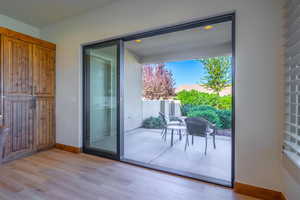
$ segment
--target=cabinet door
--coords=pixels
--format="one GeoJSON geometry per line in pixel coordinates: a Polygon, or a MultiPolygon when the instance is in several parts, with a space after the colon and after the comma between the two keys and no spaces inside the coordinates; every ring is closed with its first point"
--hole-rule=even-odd
{"type": "Polygon", "coordinates": [[[40,150],[51,147],[55,144],[55,135],[54,108],[54,100],[53,98],[45,97],[38,97],[36,100],[35,121],[36,122],[35,129],[36,141],[37,149],[40,150]]]}
{"type": "Polygon", "coordinates": [[[5,150],[4,154],[5,160],[9,160],[13,159],[30,152],[34,151],[34,119],[33,121],[35,103],[32,97],[28,97],[22,96],[24,97],[5,97],[4,102],[4,125],[9,128],[9,132],[5,146],[5,150]]]}
{"type": "Polygon", "coordinates": [[[3,36],[2,40],[3,46],[2,45],[3,51],[3,64],[4,86],[4,91],[5,95],[32,95],[32,44],[28,43],[15,39],[3,36]]]}
{"type": "Polygon", "coordinates": [[[55,76],[55,51],[53,50],[34,45],[33,48],[33,73],[34,91],[34,95],[39,96],[54,96],[55,76]]]}

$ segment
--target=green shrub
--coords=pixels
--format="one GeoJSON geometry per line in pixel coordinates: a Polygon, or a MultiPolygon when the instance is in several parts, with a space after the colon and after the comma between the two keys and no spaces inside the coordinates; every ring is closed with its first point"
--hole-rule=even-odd
{"type": "Polygon", "coordinates": [[[218,102],[216,107],[221,110],[231,110],[232,108],[232,96],[230,95],[226,96],[219,97],[218,102]]]}
{"type": "Polygon", "coordinates": [[[161,117],[150,117],[146,119],[145,119],[142,124],[143,129],[144,128],[153,129],[160,129],[164,127],[164,123],[161,117]]]}
{"type": "Polygon", "coordinates": [[[194,105],[188,104],[184,104],[180,107],[181,109],[181,113],[183,116],[187,116],[188,112],[190,112],[193,107],[196,107],[194,105]]]}
{"type": "Polygon", "coordinates": [[[191,111],[188,113],[188,117],[199,117],[203,118],[207,120],[213,124],[215,124],[217,128],[221,128],[222,124],[218,115],[217,116],[217,112],[212,110],[193,110],[195,111],[191,111]]]}
{"type": "Polygon", "coordinates": [[[181,107],[182,113],[184,116],[195,117],[200,117],[204,118],[210,122],[214,124],[216,124],[217,128],[224,129],[230,129],[231,127],[231,119],[232,113],[231,115],[231,110],[219,110],[211,106],[201,106],[186,104],[188,105],[184,105],[181,107]]]}
{"type": "Polygon", "coordinates": [[[194,90],[188,91],[184,90],[182,91],[177,93],[176,98],[178,100],[180,100],[181,104],[184,105],[198,105],[196,106],[202,105],[206,105],[211,106],[217,109],[223,109],[230,110],[231,108],[231,101],[232,97],[231,95],[225,96],[220,96],[216,94],[212,94],[201,92],[194,90]]]}
{"type": "Polygon", "coordinates": [[[231,125],[232,121],[232,112],[229,110],[218,110],[217,113],[221,122],[221,128],[226,129],[230,129],[232,124],[231,125]]]}
{"type": "Polygon", "coordinates": [[[192,117],[201,117],[216,125],[218,129],[219,128],[223,129],[227,129],[231,128],[231,119],[232,97],[231,95],[225,96],[221,96],[214,94],[205,93],[194,90],[188,91],[185,90],[177,93],[176,99],[181,101],[181,109],[182,115],[192,117]]]}
{"type": "Polygon", "coordinates": [[[204,111],[209,110],[215,112],[217,111],[217,109],[211,106],[207,105],[200,105],[202,106],[197,106],[191,107],[190,111],[204,111]]]}
{"type": "Polygon", "coordinates": [[[216,104],[216,97],[217,95],[207,93],[199,92],[195,90],[188,91],[184,90],[182,91],[177,93],[176,95],[176,99],[180,100],[182,104],[199,105],[207,105],[216,104]]]}
{"type": "Polygon", "coordinates": [[[186,105],[182,105],[181,107],[181,111],[183,116],[187,116],[188,113],[192,111],[200,111],[211,110],[215,112],[217,111],[217,109],[211,106],[203,105],[199,106],[195,105],[187,104],[186,105]]]}

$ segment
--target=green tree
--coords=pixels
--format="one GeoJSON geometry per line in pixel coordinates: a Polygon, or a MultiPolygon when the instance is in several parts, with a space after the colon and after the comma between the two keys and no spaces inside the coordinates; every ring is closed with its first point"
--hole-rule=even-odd
{"type": "Polygon", "coordinates": [[[218,57],[201,59],[200,62],[203,64],[206,74],[203,78],[201,83],[206,87],[214,92],[219,95],[220,91],[221,91],[228,86],[229,86],[231,79],[230,73],[231,71],[231,56],[222,56],[218,57]]]}

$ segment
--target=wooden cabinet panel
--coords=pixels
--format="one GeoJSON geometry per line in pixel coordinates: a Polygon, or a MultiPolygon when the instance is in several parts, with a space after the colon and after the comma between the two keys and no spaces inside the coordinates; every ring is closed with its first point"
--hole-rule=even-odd
{"type": "Polygon", "coordinates": [[[3,36],[2,37],[3,66],[4,86],[4,92],[8,95],[32,95],[32,44],[24,42],[20,40],[15,39],[3,36]]]}
{"type": "Polygon", "coordinates": [[[55,144],[55,136],[54,107],[54,99],[52,98],[46,97],[38,97],[36,100],[35,121],[36,122],[35,127],[36,143],[38,151],[39,150],[51,147],[55,144]]]}
{"type": "Polygon", "coordinates": [[[54,96],[55,74],[55,51],[53,50],[42,47],[35,45],[33,47],[33,69],[34,95],[41,96],[54,96]]]}
{"type": "Polygon", "coordinates": [[[4,147],[4,161],[12,160],[27,154],[30,154],[36,151],[53,146],[55,143],[55,68],[55,45],[47,42],[7,30],[3,31],[0,26],[0,39],[1,43],[0,47],[1,75],[1,95],[4,99],[2,102],[0,96],[0,115],[3,114],[3,120],[0,119],[0,124],[9,128],[9,132],[4,147]]]}
{"type": "Polygon", "coordinates": [[[4,125],[10,128],[7,138],[4,155],[5,160],[10,160],[20,156],[26,153],[32,152],[34,149],[34,99],[31,97],[5,97],[4,102],[4,125]]]}

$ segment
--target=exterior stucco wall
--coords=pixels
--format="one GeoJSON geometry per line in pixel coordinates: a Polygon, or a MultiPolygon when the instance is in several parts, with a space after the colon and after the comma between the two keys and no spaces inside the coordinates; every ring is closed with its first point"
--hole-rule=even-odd
{"type": "Polygon", "coordinates": [[[127,50],[125,50],[125,56],[124,54],[125,60],[124,58],[125,72],[124,101],[124,127],[125,131],[127,131],[140,127],[142,123],[142,70],[142,66],[137,59],[134,54],[127,50]]]}

